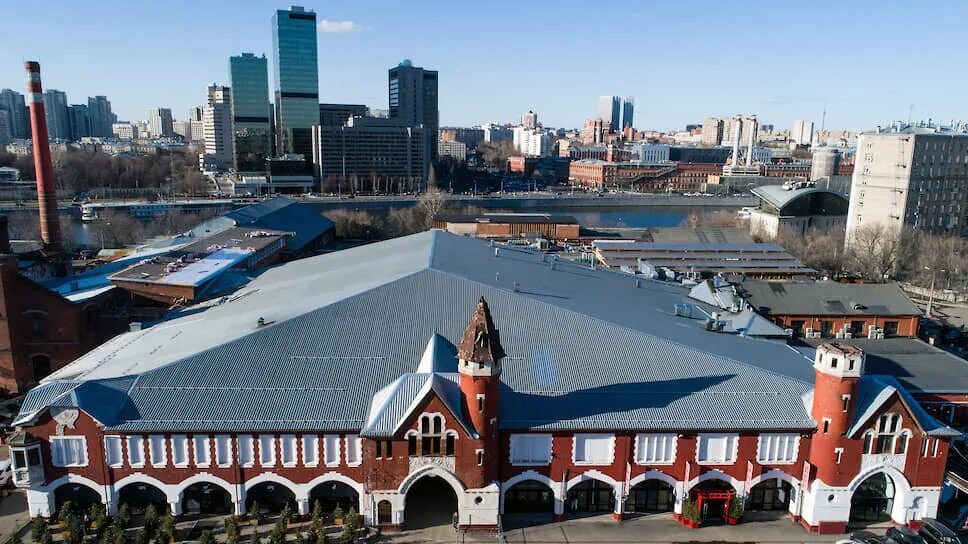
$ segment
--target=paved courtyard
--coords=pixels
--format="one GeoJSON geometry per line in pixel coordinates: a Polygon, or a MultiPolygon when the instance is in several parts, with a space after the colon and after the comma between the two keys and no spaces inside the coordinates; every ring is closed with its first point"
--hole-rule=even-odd
{"type": "MultiPolygon", "coordinates": [[[[540,544],[677,543],[710,542],[776,544],[833,543],[844,535],[818,535],[809,533],[797,524],[786,518],[745,521],[737,526],[716,526],[688,529],[677,522],[668,514],[631,519],[617,524],[609,515],[589,517],[557,523],[534,523],[530,520],[510,519],[505,522],[505,541],[510,544],[540,544]],[[515,529],[514,525],[528,525],[515,529]]],[[[432,528],[387,535],[384,540],[396,544],[405,544],[423,542],[462,542],[449,526],[432,528]]],[[[495,535],[481,535],[467,534],[463,542],[497,542],[495,535]]]]}

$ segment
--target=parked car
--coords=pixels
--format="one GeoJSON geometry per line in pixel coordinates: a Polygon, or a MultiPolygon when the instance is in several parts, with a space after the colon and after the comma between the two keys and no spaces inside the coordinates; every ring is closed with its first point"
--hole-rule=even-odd
{"type": "Polygon", "coordinates": [[[847,540],[838,541],[838,544],[842,543],[847,544],[885,544],[886,538],[869,531],[862,530],[851,533],[850,538],[847,540]]]}
{"type": "Polygon", "coordinates": [[[6,485],[10,482],[12,474],[12,461],[11,457],[6,459],[0,460],[0,488],[6,485]]]}
{"type": "Polygon", "coordinates": [[[927,518],[923,520],[923,526],[919,529],[918,534],[929,544],[959,544],[958,536],[953,530],[935,519],[927,518]]]}
{"type": "Polygon", "coordinates": [[[893,544],[925,544],[925,540],[918,534],[918,532],[905,526],[896,526],[888,529],[886,533],[888,543],[893,544]]]}

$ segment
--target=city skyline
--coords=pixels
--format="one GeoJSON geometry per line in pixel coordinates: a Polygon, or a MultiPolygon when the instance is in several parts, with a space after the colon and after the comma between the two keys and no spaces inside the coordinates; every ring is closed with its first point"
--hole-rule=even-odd
{"type": "MultiPolygon", "coordinates": [[[[307,2],[305,7],[318,13],[320,102],[357,103],[386,108],[385,71],[407,57],[417,65],[440,72],[441,126],[513,121],[531,108],[547,126],[574,128],[593,115],[600,95],[636,95],[636,126],[641,129],[675,130],[709,116],[728,116],[740,111],[757,113],[763,121],[787,130],[796,119],[812,120],[818,128],[826,108],[826,128],[871,129],[892,119],[931,118],[943,121],[964,116],[955,90],[966,76],[950,67],[959,61],[955,48],[933,48],[931,56],[905,42],[912,29],[927,27],[938,42],[957,38],[956,30],[937,26],[936,21],[963,19],[968,6],[952,2],[931,2],[931,8],[909,13],[898,8],[865,1],[846,5],[822,2],[773,10],[764,18],[760,1],[734,7],[709,3],[685,13],[673,2],[657,2],[632,9],[567,2],[554,11],[539,6],[498,3],[485,12],[459,13],[431,4],[381,9],[344,2],[307,2]],[[625,10],[612,27],[616,35],[634,37],[615,55],[603,45],[569,47],[588,19],[625,10]],[[528,27],[528,33],[539,32],[550,47],[520,51],[514,34],[525,31],[506,24],[504,4],[520,20],[542,20],[545,24],[528,27]],[[922,73],[945,73],[947,85],[928,85],[915,79],[898,84],[893,74],[918,66],[922,73]],[[673,74],[702,75],[701,79],[674,78],[673,74]]],[[[245,52],[271,56],[271,14],[290,5],[251,2],[191,4],[177,1],[165,11],[108,1],[100,7],[113,16],[94,18],[82,28],[75,23],[86,15],[84,6],[58,1],[23,5],[7,14],[9,32],[0,60],[0,85],[22,92],[21,61],[35,58],[44,65],[48,88],[67,92],[69,102],[80,103],[88,96],[107,95],[121,120],[143,120],[151,108],[163,107],[179,113],[204,102],[207,84],[228,84],[227,58],[245,52]],[[141,33],[118,31],[136,28],[148,17],[172,39],[147,42],[141,33]],[[129,64],[140,69],[98,69],[105,64],[129,64]],[[209,17],[220,24],[203,25],[209,17]]]]}

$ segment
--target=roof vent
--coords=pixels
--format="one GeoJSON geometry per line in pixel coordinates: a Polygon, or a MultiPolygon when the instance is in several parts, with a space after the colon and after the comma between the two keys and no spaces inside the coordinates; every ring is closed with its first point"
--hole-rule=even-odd
{"type": "Polygon", "coordinates": [[[852,302],[851,305],[852,309],[857,310],[863,310],[867,308],[864,304],[856,302],[852,302]]]}
{"type": "Polygon", "coordinates": [[[257,321],[257,325],[258,327],[262,327],[266,325],[266,321],[265,321],[264,317],[258,317],[257,321]]]}
{"type": "Polygon", "coordinates": [[[494,257],[499,257],[499,249],[501,248],[495,247],[494,250],[494,257]]]}
{"type": "Polygon", "coordinates": [[[129,325],[129,331],[132,332],[136,332],[142,330],[142,323],[140,322],[131,322],[129,325]]]}
{"type": "Polygon", "coordinates": [[[499,282],[500,280],[500,274],[501,273],[497,272],[495,274],[495,282],[499,282]]]}

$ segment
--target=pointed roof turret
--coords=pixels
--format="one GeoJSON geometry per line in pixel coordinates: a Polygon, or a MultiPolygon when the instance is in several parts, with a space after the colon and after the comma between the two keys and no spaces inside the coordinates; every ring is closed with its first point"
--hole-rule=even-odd
{"type": "Polygon", "coordinates": [[[495,364],[506,355],[500,342],[499,333],[494,324],[486,301],[482,295],[479,301],[458,347],[458,358],[467,361],[495,364]]]}

